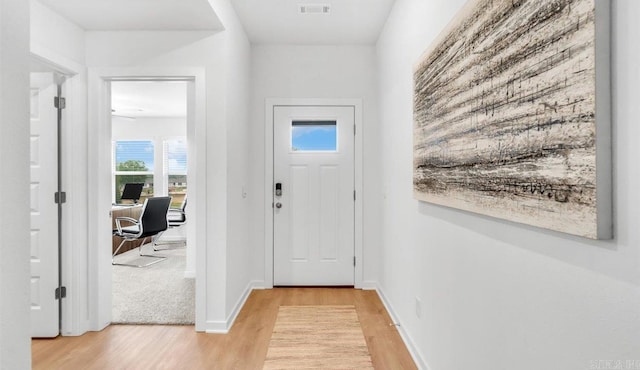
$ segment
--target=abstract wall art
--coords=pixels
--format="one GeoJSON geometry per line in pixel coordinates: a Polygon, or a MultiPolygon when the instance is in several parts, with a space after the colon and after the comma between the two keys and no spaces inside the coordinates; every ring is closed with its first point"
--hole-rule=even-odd
{"type": "Polygon", "coordinates": [[[414,196],[419,200],[594,239],[611,238],[611,163],[609,67],[609,2],[597,0],[470,0],[414,66],[414,153],[413,178],[414,196]]]}

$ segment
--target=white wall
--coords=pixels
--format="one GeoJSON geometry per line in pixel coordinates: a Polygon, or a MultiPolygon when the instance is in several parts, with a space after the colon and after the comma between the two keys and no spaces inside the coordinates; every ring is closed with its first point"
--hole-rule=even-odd
{"type": "Polygon", "coordinates": [[[30,323],[30,281],[29,194],[29,72],[28,68],[29,48],[29,4],[21,0],[0,0],[0,172],[5,174],[5,181],[0,182],[0,192],[4,195],[0,199],[0,209],[4,210],[0,215],[0,316],[0,369],[27,369],[31,367],[30,323]]]}
{"type": "Polygon", "coordinates": [[[84,32],[80,27],[64,18],[36,0],[30,0],[31,22],[31,51],[35,50],[46,53],[51,52],[77,64],[83,65],[85,60],[85,45],[84,32]]]}
{"type": "Polygon", "coordinates": [[[363,270],[365,282],[375,280],[379,262],[380,218],[379,196],[381,175],[378,164],[380,159],[378,151],[378,112],[377,107],[375,50],[373,46],[305,46],[283,45],[253,45],[252,56],[251,146],[251,186],[250,190],[252,210],[251,223],[251,244],[254,248],[254,279],[264,280],[264,264],[265,222],[264,218],[265,196],[264,192],[265,172],[265,98],[361,98],[363,102],[363,148],[364,166],[363,171],[364,211],[363,270]]]}
{"type": "Polygon", "coordinates": [[[224,33],[216,31],[87,31],[85,40],[86,48],[86,64],[90,67],[105,67],[136,66],[149,64],[156,66],[201,66],[205,64],[210,68],[216,57],[220,57],[224,42],[224,33]]]}
{"type": "Polygon", "coordinates": [[[636,18],[640,12],[640,1],[615,0],[613,15],[613,97],[614,197],[615,239],[611,241],[593,241],[420,202],[412,199],[412,65],[463,4],[465,0],[397,0],[377,45],[381,120],[384,221],[380,287],[421,360],[433,370],[482,369],[589,369],[593,360],[640,360],[640,230],[638,226],[640,197],[640,171],[635,159],[640,157],[638,114],[640,70],[638,66],[640,26],[636,18]],[[421,319],[415,313],[415,297],[422,300],[421,319]]]}
{"type": "Polygon", "coordinates": [[[206,130],[206,168],[198,168],[199,171],[206,171],[207,181],[206,187],[207,201],[200,205],[206,208],[206,260],[197,261],[197,269],[206,268],[206,294],[205,323],[196,325],[199,330],[226,331],[230,314],[230,307],[235,307],[242,298],[242,294],[249,283],[250,265],[244,260],[248,254],[248,245],[244,240],[247,234],[246,220],[249,216],[246,199],[241,197],[242,186],[248,182],[245,172],[248,147],[246,135],[249,68],[250,44],[228,0],[209,0],[225,28],[223,32],[195,31],[165,31],[87,32],[86,41],[87,49],[86,60],[88,67],[204,67],[206,75],[206,130]]]}
{"type": "Polygon", "coordinates": [[[224,22],[227,35],[227,43],[228,63],[226,87],[227,116],[227,254],[226,318],[227,326],[234,319],[248,293],[252,278],[251,259],[253,251],[249,242],[250,227],[249,222],[251,215],[248,189],[250,164],[249,159],[250,143],[249,114],[248,109],[251,95],[250,74],[251,45],[230,3],[224,0],[217,9],[219,17],[224,22]]]}

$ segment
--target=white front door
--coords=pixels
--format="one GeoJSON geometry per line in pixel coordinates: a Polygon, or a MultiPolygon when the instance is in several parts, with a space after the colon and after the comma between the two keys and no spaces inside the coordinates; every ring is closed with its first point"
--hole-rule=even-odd
{"type": "Polygon", "coordinates": [[[59,306],[54,294],[58,285],[58,222],[57,205],[53,199],[57,189],[57,111],[54,107],[54,98],[58,92],[52,73],[31,73],[30,166],[30,220],[31,237],[30,241],[31,259],[31,336],[36,337],[56,337],[59,333],[59,306]]]}
{"type": "Polygon", "coordinates": [[[274,285],[354,285],[354,106],[274,106],[274,185],[273,189],[274,215],[274,285]]]}

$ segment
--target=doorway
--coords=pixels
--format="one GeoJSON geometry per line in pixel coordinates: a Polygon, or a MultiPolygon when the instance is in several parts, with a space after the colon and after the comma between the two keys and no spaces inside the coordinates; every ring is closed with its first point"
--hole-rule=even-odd
{"type": "Polygon", "coordinates": [[[104,68],[89,68],[88,73],[89,102],[88,113],[91,129],[88,134],[88,162],[92,164],[89,170],[88,185],[93,193],[93,201],[88,204],[88,225],[89,239],[95,241],[89,251],[90,286],[89,307],[90,323],[92,330],[102,330],[112,322],[112,233],[108,225],[112,225],[113,181],[111,88],[112,83],[120,81],[185,81],[187,85],[187,111],[188,171],[187,177],[189,205],[186,210],[187,223],[186,228],[188,244],[186,249],[187,269],[184,273],[185,277],[195,278],[196,331],[203,331],[206,326],[206,305],[207,283],[205,277],[207,211],[206,172],[206,119],[205,74],[203,68],[158,68],[147,66],[142,67],[104,68]]]}
{"type": "Polygon", "coordinates": [[[362,188],[361,127],[361,104],[359,100],[276,99],[267,101],[266,150],[266,164],[267,172],[265,188],[266,203],[265,278],[268,286],[351,286],[360,287],[362,282],[361,201],[358,196],[362,188]]]}
{"type": "Polygon", "coordinates": [[[188,148],[187,133],[187,81],[112,81],[111,88],[112,191],[112,229],[118,222],[127,224],[126,217],[140,218],[146,198],[170,196],[172,200],[168,215],[170,228],[143,244],[139,241],[125,241],[117,236],[113,236],[112,297],[112,323],[125,324],[195,324],[195,279],[186,272],[186,252],[188,243],[186,229],[188,220],[184,213],[186,209],[188,148]],[[124,189],[130,189],[131,185],[141,185],[133,200],[124,189]],[[181,222],[172,222],[178,216],[181,222]]]}

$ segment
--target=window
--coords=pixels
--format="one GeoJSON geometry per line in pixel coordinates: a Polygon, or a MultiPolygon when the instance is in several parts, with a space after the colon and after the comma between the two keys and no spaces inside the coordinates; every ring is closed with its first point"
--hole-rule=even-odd
{"type": "Polygon", "coordinates": [[[291,129],[291,151],[337,151],[337,121],[293,121],[291,129]]]}
{"type": "Polygon", "coordinates": [[[186,195],[187,185],[187,146],[185,140],[169,140],[165,142],[165,163],[168,194],[172,197],[172,207],[177,208],[180,206],[186,195]]]}
{"type": "Polygon", "coordinates": [[[144,183],[143,191],[140,199],[142,203],[147,197],[167,195],[173,197],[171,207],[179,208],[187,193],[187,144],[184,138],[178,137],[163,141],[160,137],[153,140],[113,141],[113,173],[114,193],[113,198],[116,203],[123,203],[121,196],[124,185],[129,182],[144,183]]]}
{"type": "Polygon", "coordinates": [[[115,185],[114,192],[114,198],[117,203],[121,201],[120,197],[125,183],[129,182],[144,183],[144,185],[140,200],[142,202],[145,198],[154,196],[154,143],[151,141],[116,141],[114,144],[114,181],[115,185]]]}

